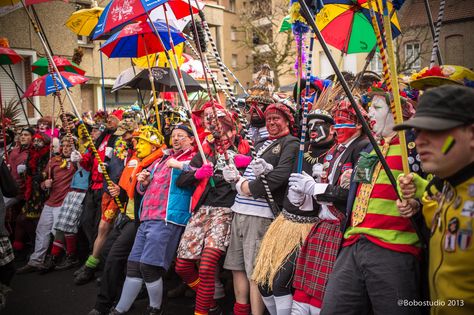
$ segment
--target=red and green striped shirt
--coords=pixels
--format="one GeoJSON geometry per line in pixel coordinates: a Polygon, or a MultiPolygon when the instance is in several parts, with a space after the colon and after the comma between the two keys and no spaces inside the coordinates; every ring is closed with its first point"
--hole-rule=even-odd
{"type": "MultiPolygon", "coordinates": [[[[355,243],[359,239],[360,235],[364,235],[367,239],[379,246],[392,250],[400,252],[409,253],[418,256],[421,250],[418,237],[409,219],[401,217],[396,204],[397,195],[388,178],[387,174],[382,167],[371,193],[366,214],[363,221],[359,225],[355,227],[351,225],[345,232],[344,237],[343,246],[349,246],[355,243]]],[[[401,153],[401,149],[398,137],[395,137],[391,142],[386,158],[387,163],[396,179],[403,171],[401,153]]],[[[359,199],[356,196],[353,206],[353,211],[359,199]]],[[[357,190],[357,196],[361,188],[361,184],[357,190]]],[[[373,149],[371,154],[374,154],[373,149]]]]}

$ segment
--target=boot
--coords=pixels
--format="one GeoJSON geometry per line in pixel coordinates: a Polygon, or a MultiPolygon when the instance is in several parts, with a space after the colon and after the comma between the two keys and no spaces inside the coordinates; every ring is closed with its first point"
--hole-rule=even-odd
{"type": "Polygon", "coordinates": [[[75,277],[74,282],[77,285],[82,285],[87,283],[91,281],[95,278],[95,270],[96,269],[85,266],[82,272],[80,273],[75,277]]]}
{"type": "Polygon", "coordinates": [[[35,266],[28,264],[26,264],[26,265],[22,267],[17,269],[16,272],[17,275],[30,273],[38,271],[42,269],[44,267],[42,266],[35,266]]]}
{"type": "Polygon", "coordinates": [[[43,269],[42,267],[39,273],[43,275],[51,272],[55,269],[56,265],[58,265],[60,258],[59,256],[48,255],[45,260],[43,269]]]}
{"type": "Polygon", "coordinates": [[[67,270],[78,266],[79,264],[79,260],[78,260],[76,255],[74,254],[71,254],[67,255],[64,261],[60,264],[55,267],[55,270],[61,271],[59,270],[67,270]]]}
{"type": "Polygon", "coordinates": [[[73,277],[75,278],[76,277],[81,273],[83,272],[85,267],[86,267],[85,264],[83,265],[73,273],[73,277]]]}

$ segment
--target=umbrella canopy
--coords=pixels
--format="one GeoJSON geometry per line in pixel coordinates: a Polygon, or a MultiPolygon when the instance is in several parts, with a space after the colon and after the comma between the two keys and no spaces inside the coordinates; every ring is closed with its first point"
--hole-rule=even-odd
{"type": "Polygon", "coordinates": [[[114,92],[119,89],[127,85],[127,83],[131,81],[136,75],[136,71],[134,67],[130,67],[120,73],[117,77],[111,90],[111,92],[114,92]]]}
{"type": "Polygon", "coordinates": [[[292,26],[291,22],[290,21],[290,16],[288,15],[284,17],[281,22],[280,25],[279,31],[280,33],[283,32],[290,30],[291,30],[292,26]]]}
{"type": "MultiPolygon", "coordinates": [[[[74,73],[81,75],[85,75],[85,71],[82,69],[75,63],[63,57],[53,56],[53,59],[59,71],[64,71],[74,73]]],[[[32,72],[33,72],[39,75],[44,75],[49,73],[49,63],[47,58],[44,57],[37,60],[32,66],[32,72]]]]}
{"type": "MultiPolygon", "coordinates": [[[[93,39],[97,39],[112,30],[122,26],[125,24],[129,23],[139,17],[143,17],[147,13],[163,4],[168,3],[169,8],[178,19],[190,15],[189,6],[186,1],[178,0],[157,0],[153,1],[143,0],[112,0],[105,8],[99,19],[99,21],[93,35],[93,39]]],[[[193,14],[199,12],[198,8],[192,6],[193,14]]]]}
{"type": "MultiPolygon", "coordinates": [[[[116,33],[105,42],[101,49],[104,54],[111,58],[124,57],[138,57],[145,56],[149,54],[171,49],[167,23],[159,22],[153,22],[163,42],[165,47],[162,46],[152,28],[148,22],[141,21],[126,26],[120,31],[116,33]]],[[[175,45],[185,41],[185,39],[179,31],[170,26],[171,39],[175,45]]]]}
{"type": "MultiPolygon", "coordinates": [[[[56,73],[52,74],[48,74],[41,77],[32,82],[25,92],[23,98],[27,97],[38,96],[45,96],[51,94],[55,92],[63,89],[62,83],[61,85],[59,81],[58,76],[56,73]],[[57,82],[57,87],[54,85],[53,78],[53,74],[57,82]]],[[[79,74],[62,71],[61,70],[60,74],[65,84],[68,88],[76,85],[81,84],[89,80],[89,79],[79,74]]]]}
{"type": "MultiPolygon", "coordinates": [[[[324,2],[324,6],[320,12],[316,15],[316,23],[327,43],[347,54],[365,52],[370,52],[376,44],[376,36],[371,21],[370,13],[368,4],[366,0],[329,0],[324,2]]],[[[393,38],[401,34],[400,26],[395,12],[391,18],[392,34],[393,38]]],[[[387,1],[388,9],[390,12],[392,8],[391,3],[387,1]]],[[[376,14],[382,14],[382,12],[376,12],[376,14]]]]}
{"type": "Polygon", "coordinates": [[[5,47],[0,47],[0,65],[9,65],[14,64],[19,62],[24,59],[13,50],[13,49],[5,47]]]}
{"type": "Polygon", "coordinates": [[[79,10],[71,14],[71,15],[68,19],[65,24],[70,30],[76,34],[86,36],[92,35],[91,34],[95,28],[104,9],[100,7],[94,7],[92,8],[79,10]]]}
{"type": "MultiPolygon", "coordinates": [[[[174,92],[178,91],[176,84],[168,68],[154,67],[151,70],[153,76],[155,88],[159,91],[174,92]]],[[[152,90],[152,89],[149,77],[149,72],[147,69],[141,71],[138,75],[125,85],[132,88],[138,88],[144,90],[152,90]]],[[[201,85],[190,76],[186,73],[182,72],[183,78],[186,89],[189,92],[196,92],[205,89],[201,85]]]]}

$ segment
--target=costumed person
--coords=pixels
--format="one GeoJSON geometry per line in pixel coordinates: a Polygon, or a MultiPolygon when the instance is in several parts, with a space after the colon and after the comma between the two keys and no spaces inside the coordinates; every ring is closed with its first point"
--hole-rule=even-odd
{"type": "Polygon", "coordinates": [[[55,153],[57,153],[59,149],[60,144],[59,137],[59,129],[56,128],[55,127],[53,131],[53,117],[49,116],[44,116],[39,118],[36,125],[37,129],[37,132],[43,133],[47,135],[51,140],[53,143],[53,149],[55,153]]]}
{"type": "MultiPolygon", "coordinates": [[[[206,102],[199,110],[192,111],[192,118],[196,125],[199,137],[199,142],[200,140],[202,144],[211,134],[211,127],[212,123],[215,119],[214,114],[213,107],[220,111],[224,110],[224,108],[214,100],[206,102]]],[[[212,135],[209,140],[212,141],[212,135]]]]}
{"type": "Polygon", "coordinates": [[[164,314],[165,308],[163,304],[163,277],[169,268],[174,257],[182,234],[191,215],[189,211],[191,198],[194,189],[190,187],[181,188],[176,186],[176,180],[186,166],[195,154],[193,145],[194,137],[191,129],[185,125],[177,125],[171,133],[172,149],[166,151],[162,159],[158,160],[137,175],[137,192],[144,195],[140,211],[140,219],[141,223],[138,229],[134,244],[129,256],[127,266],[127,274],[120,299],[118,303],[110,314],[122,314],[129,310],[132,304],[139,293],[144,281],[145,283],[150,301],[147,314],[164,314]]]}
{"type": "MultiPolygon", "coordinates": [[[[49,198],[45,201],[37,226],[34,251],[31,255],[27,264],[21,268],[18,269],[17,273],[26,273],[38,270],[45,272],[53,268],[58,262],[60,257],[54,256],[50,256],[45,260],[51,241],[51,233],[55,234],[53,227],[58,218],[59,212],[64,199],[68,193],[73,176],[76,171],[76,167],[70,160],[70,155],[75,148],[74,141],[71,135],[61,138],[60,155],[52,157],[44,170],[46,176],[41,184],[41,189],[48,191],[49,198]]],[[[53,244],[53,248],[63,246],[62,244],[53,244]]]]}
{"type": "MultiPolygon", "coordinates": [[[[251,279],[256,255],[259,249],[256,243],[257,240],[261,240],[273,218],[265,198],[256,199],[238,194],[233,207],[234,217],[242,217],[242,219],[236,219],[231,223],[236,226],[230,230],[232,231],[229,247],[224,264],[225,269],[232,270],[236,299],[234,314],[262,314],[264,310],[263,302],[257,286],[251,279]],[[244,230],[246,238],[237,237],[237,230],[241,230],[244,224],[243,219],[252,223],[253,229],[244,230]],[[251,200],[251,204],[245,204],[247,199],[251,200]],[[245,255],[241,252],[245,247],[245,255]],[[244,203],[248,208],[246,212],[244,203]],[[259,209],[266,209],[260,212],[259,209]]],[[[265,114],[267,107],[275,102],[272,96],[274,91],[273,78],[271,74],[271,68],[265,63],[257,74],[254,84],[249,90],[249,95],[245,100],[244,112],[249,122],[248,131],[255,146],[260,147],[267,141],[269,136],[266,125],[265,114]]],[[[235,161],[236,167],[246,169],[243,175],[249,179],[255,179],[252,168],[246,168],[252,159],[250,156],[239,156],[235,161]]],[[[238,178],[232,178],[240,174],[228,169],[225,173],[231,176],[226,179],[230,181],[238,178]]]]}
{"type": "Polygon", "coordinates": [[[18,188],[15,183],[15,181],[10,172],[2,156],[0,156],[0,310],[4,309],[6,302],[6,294],[11,290],[9,287],[12,279],[15,273],[14,258],[14,253],[9,237],[9,233],[5,227],[5,221],[6,209],[4,201],[4,197],[13,198],[18,194],[18,188]]]}
{"type": "Polygon", "coordinates": [[[25,189],[26,169],[26,165],[29,151],[31,147],[32,138],[36,131],[32,128],[23,128],[20,133],[19,138],[19,144],[12,149],[9,153],[9,167],[11,174],[15,181],[18,188],[18,195],[14,198],[9,198],[6,204],[6,209],[10,208],[10,218],[6,220],[7,226],[11,227],[10,233],[13,233],[15,227],[16,219],[20,213],[25,201],[25,189]]]}
{"type": "Polygon", "coordinates": [[[178,187],[196,186],[192,199],[191,207],[193,211],[192,216],[182,236],[178,249],[175,271],[189,287],[196,291],[196,299],[195,314],[218,314],[222,312],[213,299],[216,277],[216,271],[219,259],[223,256],[229,243],[230,229],[232,218],[232,212],[230,208],[234,201],[236,193],[231,184],[225,181],[222,174],[223,169],[226,164],[235,164],[234,157],[239,154],[234,145],[237,132],[235,123],[230,113],[217,109],[217,117],[211,121],[213,132],[213,143],[206,141],[203,146],[207,161],[203,163],[200,154],[195,155],[188,166],[184,167],[183,172],[178,178],[177,183],[178,187]],[[196,260],[200,260],[199,270],[196,270],[196,260]]]}
{"type": "MultiPolygon", "coordinates": [[[[99,164],[93,152],[90,148],[80,156],[75,156],[81,167],[90,173],[91,183],[84,199],[84,209],[80,218],[80,231],[85,238],[89,248],[92,252],[93,245],[97,235],[101,214],[101,204],[104,178],[101,172],[99,172],[99,164]]],[[[102,161],[106,164],[113,155],[114,146],[118,137],[114,135],[117,128],[122,117],[123,110],[114,110],[110,115],[106,116],[106,128],[101,134],[95,142],[95,147],[102,161]]],[[[91,259],[89,266],[94,269],[97,267],[98,261],[91,259]]],[[[99,112],[93,117],[102,120],[105,114],[99,112]]],[[[74,278],[85,269],[84,265],[74,273],[74,278]]]]}
{"type": "MultiPolygon", "coordinates": [[[[336,142],[312,167],[311,172],[313,176],[309,176],[306,172],[301,174],[295,173],[291,174],[288,198],[293,205],[307,211],[316,210],[318,219],[312,227],[297,255],[294,280],[292,285],[295,290],[293,298],[292,314],[319,314],[325,289],[325,284],[334,264],[342,239],[341,227],[344,220],[350,177],[359,157],[359,153],[367,146],[368,142],[361,129],[361,124],[350,104],[347,100],[339,100],[331,112],[335,123],[333,127],[336,133],[336,142]]],[[[368,114],[361,108],[364,118],[368,120],[368,114]]]]}
{"type": "Polygon", "coordinates": [[[125,213],[120,213],[116,220],[113,230],[109,234],[105,243],[101,254],[104,262],[104,267],[101,277],[101,285],[96,300],[94,309],[89,312],[89,315],[97,315],[108,314],[111,308],[118,299],[120,295],[125,278],[127,260],[134,243],[135,237],[139,224],[139,210],[142,199],[142,194],[137,193],[136,189],[137,179],[137,175],[143,170],[162,157],[163,151],[166,147],[162,142],[162,136],[156,128],[149,126],[144,126],[134,133],[134,139],[138,140],[136,146],[136,152],[128,162],[123,171],[118,185],[114,184],[108,188],[112,197],[119,196],[121,201],[125,206],[125,213]]]}
{"type": "MultiPolygon", "coordinates": [[[[347,215],[343,230],[342,248],[337,256],[332,272],[328,278],[323,300],[321,314],[364,314],[371,311],[382,314],[419,314],[419,307],[400,307],[396,300],[416,301],[420,299],[420,260],[422,253],[422,245],[416,230],[411,221],[399,214],[396,204],[397,194],[370,143],[360,155],[359,161],[354,169],[349,191],[346,211],[347,215]]],[[[385,91],[372,87],[370,92],[373,96],[369,112],[372,128],[380,144],[380,150],[395,178],[403,172],[400,142],[397,133],[393,131],[394,118],[388,105],[392,96],[385,91]]],[[[413,135],[406,133],[408,157],[411,169],[420,171],[413,135]]],[[[411,103],[401,100],[406,119],[414,113],[411,103]]]]}
{"type": "Polygon", "coordinates": [[[274,218],[273,208],[283,209],[283,199],[287,186],[287,179],[293,168],[298,149],[298,140],[289,133],[295,120],[288,107],[279,103],[269,105],[264,112],[268,134],[268,139],[256,145],[256,158],[246,167],[242,176],[237,169],[237,157],[235,166],[225,166],[224,171],[224,179],[236,185],[237,193],[232,209],[234,216],[232,222],[230,243],[224,264],[225,269],[232,270],[236,295],[236,301],[234,308],[234,314],[263,314],[264,309],[257,284],[252,278],[257,255],[260,249],[260,244],[267,230],[274,218]],[[265,174],[272,196],[276,205],[268,205],[267,194],[261,179],[261,174],[265,174]]]}
{"type": "MultiPolygon", "coordinates": [[[[100,254],[103,246],[108,234],[112,228],[113,223],[119,211],[119,207],[114,199],[110,194],[107,188],[107,183],[104,178],[103,189],[101,200],[101,216],[98,228],[97,236],[94,241],[92,252],[86,262],[82,271],[75,276],[74,283],[78,285],[82,285],[94,279],[94,273],[100,261],[100,254]]],[[[104,166],[112,183],[118,183],[124,167],[132,156],[133,147],[132,143],[133,133],[138,126],[133,119],[128,118],[120,121],[116,130],[113,135],[118,137],[113,146],[113,151],[104,166]]],[[[97,171],[102,174],[102,168],[98,165],[97,171]]]]}
{"type": "Polygon", "coordinates": [[[446,303],[431,306],[431,315],[463,315],[472,314],[474,307],[474,273],[472,261],[474,256],[472,240],[474,209],[474,89],[455,85],[429,89],[421,96],[414,117],[400,125],[395,126],[395,130],[414,128],[417,135],[415,141],[420,156],[422,170],[435,176],[430,184],[414,173],[398,177],[403,200],[396,201],[402,217],[412,217],[420,210],[416,205],[417,199],[421,199],[423,205],[422,212],[426,222],[431,231],[431,237],[429,243],[429,284],[431,301],[442,301],[446,303]]]}
{"type": "Polygon", "coordinates": [[[25,235],[31,243],[35,238],[35,232],[38,221],[45,202],[47,198],[47,191],[41,188],[41,184],[46,177],[45,169],[49,159],[50,139],[47,135],[41,133],[37,133],[33,136],[32,143],[32,147],[30,148],[26,162],[25,179],[25,195],[24,193],[25,202],[16,222],[13,248],[18,251],[24,249],[24,241],[25,235]]]}

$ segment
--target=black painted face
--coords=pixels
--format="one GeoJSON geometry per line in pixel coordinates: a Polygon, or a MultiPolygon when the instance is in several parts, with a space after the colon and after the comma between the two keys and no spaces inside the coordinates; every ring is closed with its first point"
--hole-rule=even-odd
{"type": "Polygon", "coordinates": [[[314,144],[323,142],[329,137],[330,133],[330,127],[331,125],[323,120],[318,118],[314,118],[308,121],[307,136],[311,144],[314,144]]]}

